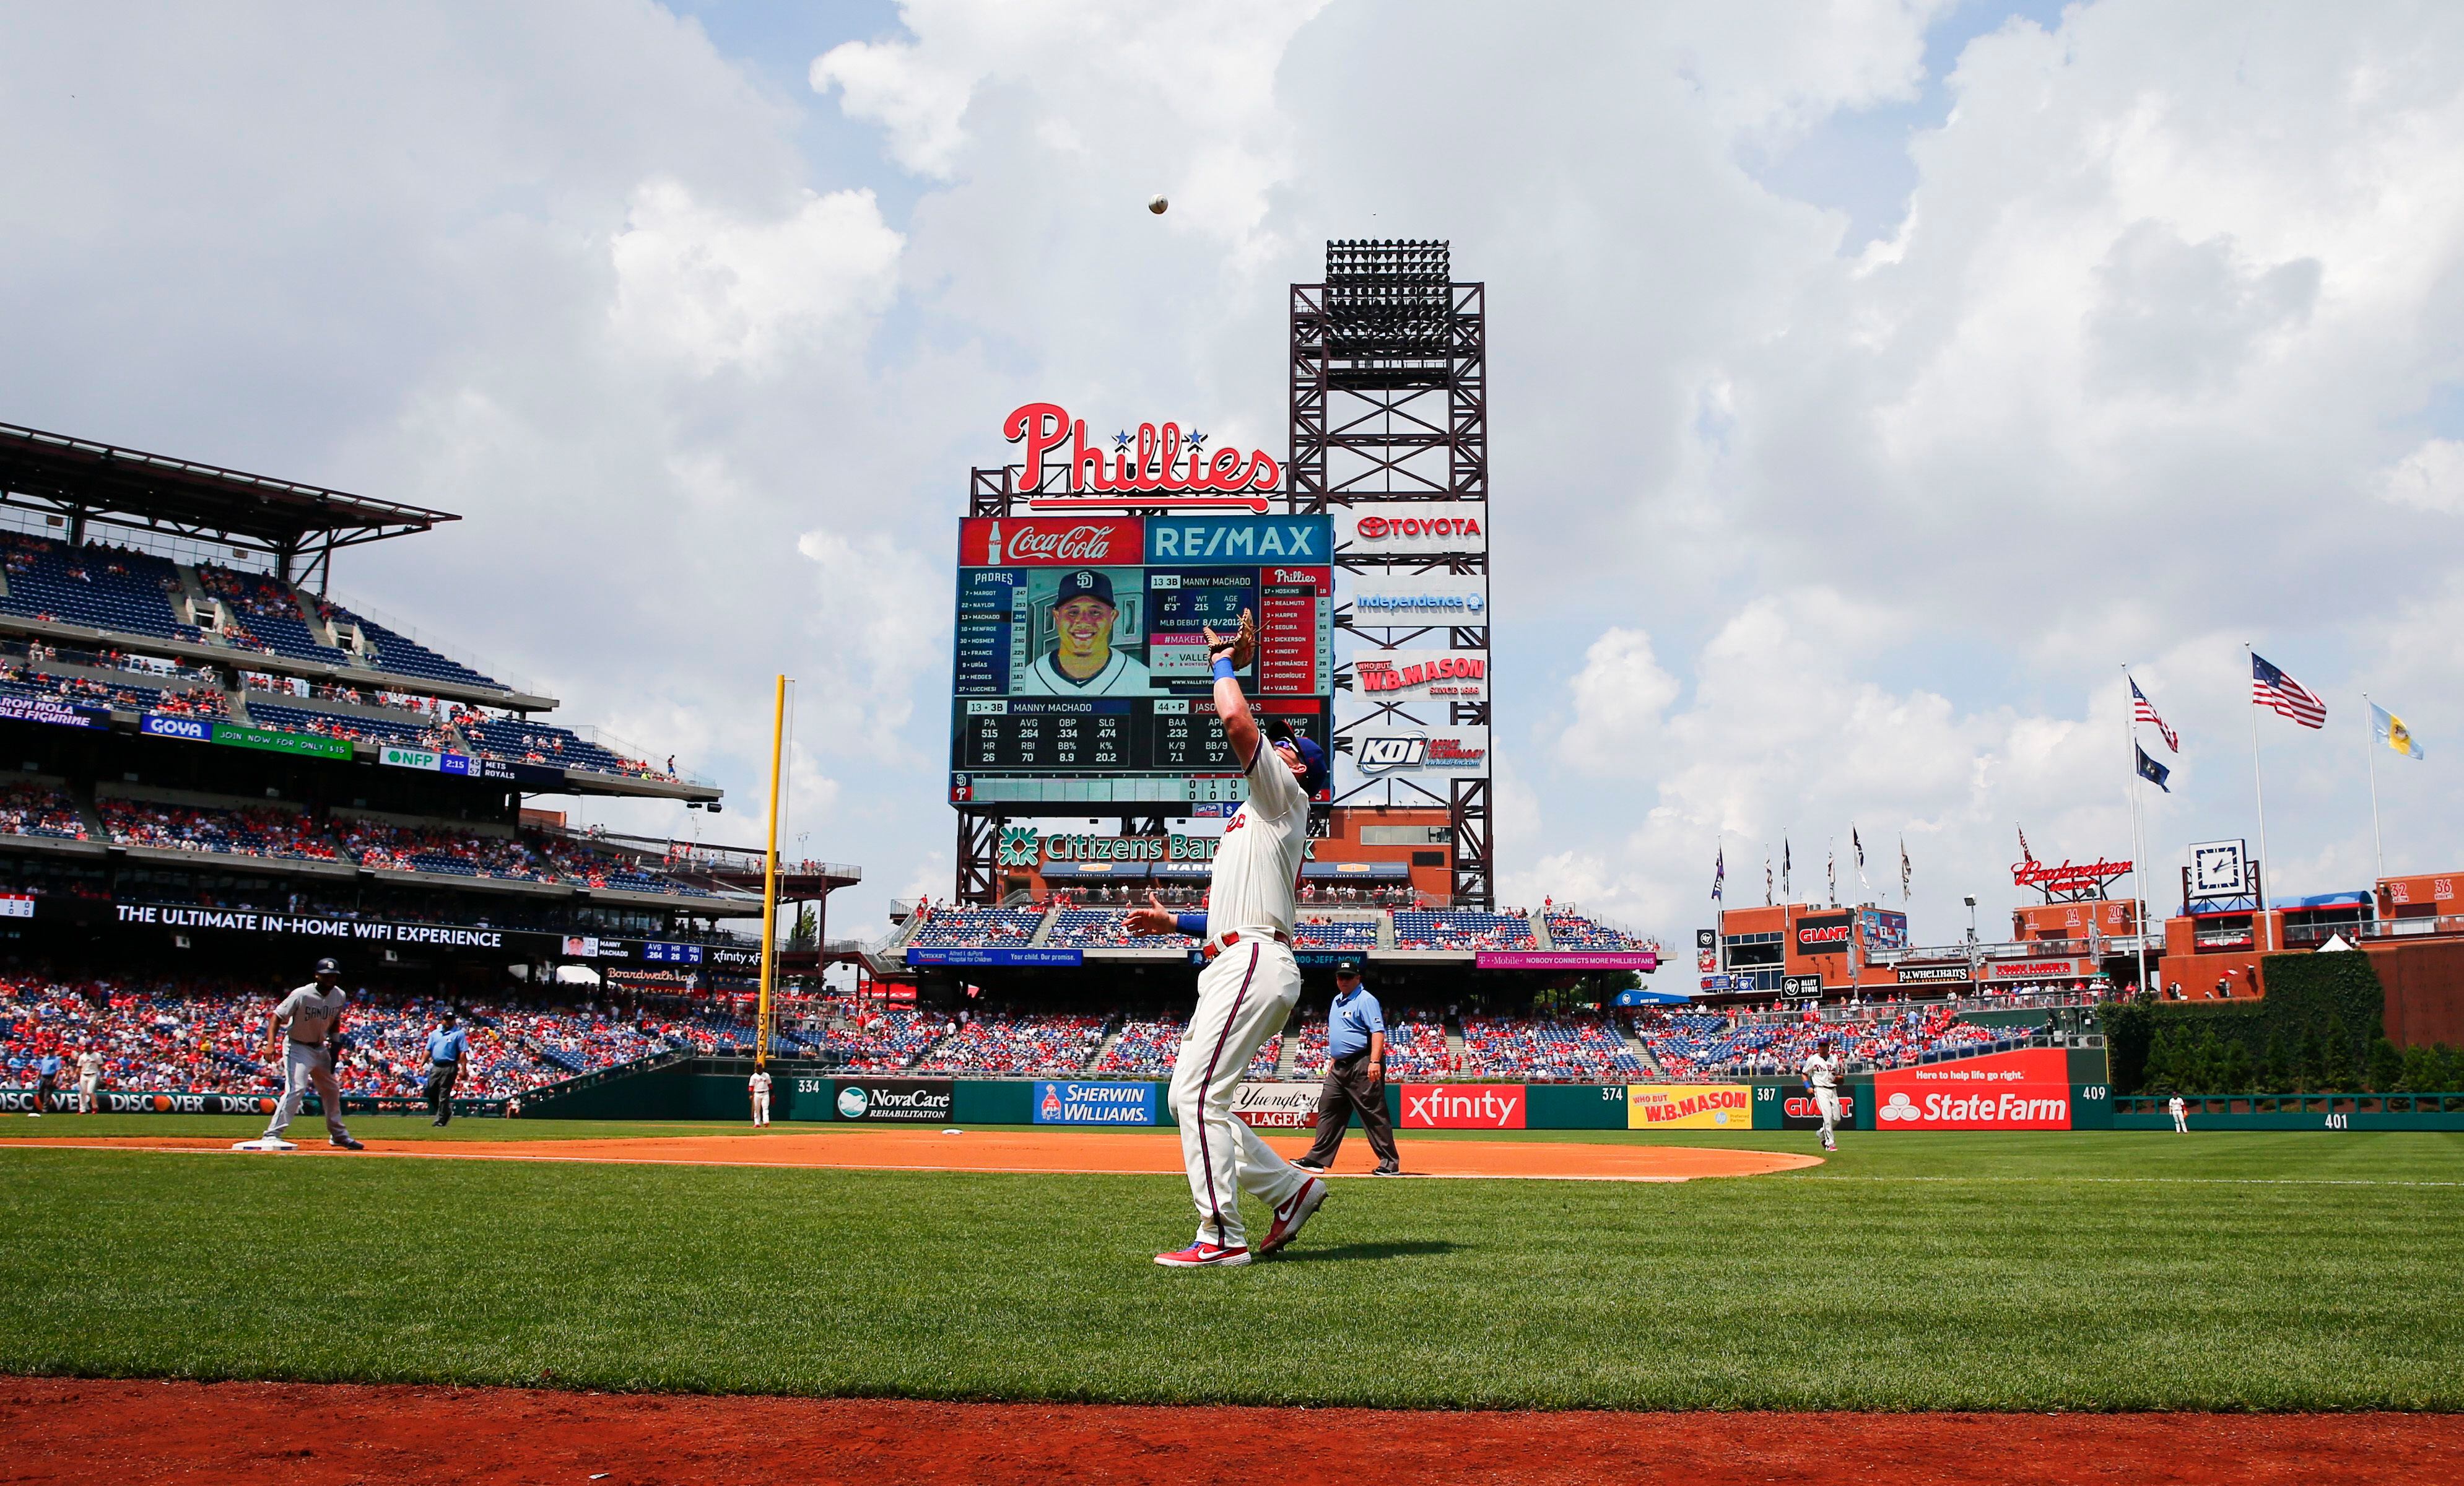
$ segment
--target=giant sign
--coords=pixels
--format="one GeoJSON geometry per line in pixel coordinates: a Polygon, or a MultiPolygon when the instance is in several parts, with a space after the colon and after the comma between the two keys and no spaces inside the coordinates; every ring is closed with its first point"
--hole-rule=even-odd
{"type": "Polygon", "coordinates": [[[1239,508],[1263,514],[1269,507],[1263,493],[1280,485],[1281,467],[1265,449],[1207,448],[1208,436],[1172,422],[1140,424],[1136,431],[1090,438],[1085,419],[1074,419],[1057,403],[1031,403],[1014,409],[1003,422],[1003,437],[1022,446],[1020,488],[1030,493],[1030,510],[1052,511],[1103,507],[1239,508]]]}
{"type": "Polygon", "coordinates": [[[1518,1129],[1526,1127],[1527,1105],[1526,1089],[1521,1085],[1405,1083],[1399,1088],[1403,1128],[1431,1129],[1454,1128],[1518,1129]]]}
{"type": "Polygon", "coordinates": [[[1821,954],[1842,952],[1850,943],[1855,913],[1849,909],[1836,912],[1803,915],[1797,919],[1792,929],[1794,944],[1799,954],[1821,954]]]}
{"type": "Polygon", "coordinates": [[[1981,1057],[1879,1072],[1875,1081],[1875,1128],[1884,1130],[2070,1129],[2071,1097],[2066,1052],[2059,1049],[2025,1049],[1981,1057]]]}
{"type": "Polygon", "coordinates": [[[1255,710],[1330,745],[1333,688],[1331,526],[1327,516],[1013,516],[966,518],[960,522],[951,765],[953,803],[1102,799],[1190,803],[1237,798],[1241,766],[1214,717],[1213,680],[1204,632],[1232,633],[1248,612],[1259,625],[1258,652],[1243,679],[1255,710]]]}

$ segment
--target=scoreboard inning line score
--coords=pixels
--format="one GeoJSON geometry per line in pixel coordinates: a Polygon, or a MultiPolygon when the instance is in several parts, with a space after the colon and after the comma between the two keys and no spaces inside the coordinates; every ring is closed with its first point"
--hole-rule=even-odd
{"type": "Polygon", "coordinates": [[[1332,673],[1332,530],[1327,516],[979,516],[960,521],[951,768],[953,802],[1203,803],[1243,798],[1240,767],[1217,726],[1204,628],[1230,633],[1245,608],[1258,616],[1259,652],[1242,680],[1255,709],[1331,747],[1332,673]]]}

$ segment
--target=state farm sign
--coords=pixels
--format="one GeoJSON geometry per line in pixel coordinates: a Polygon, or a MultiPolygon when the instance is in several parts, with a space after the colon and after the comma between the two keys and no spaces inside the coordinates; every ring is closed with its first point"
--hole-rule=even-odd
{"type": "Polygon", "coordinates": [[[1333,518],[1339,546],[1360,555],[1441,553],[1485,553],[1487,508],[1483,502],[1385,502],[1372,508],[1337,508],[1333,518]]]}
{"type": "Polygon", "coordinates": [[[1486,701],[1486,651],[1399,649],[1359,653],[1353,664],[1359,690],[1379,702],[1407,702],[1420,698],[1468,702],[1486,701]]]}
{"type": "Polygon", "coordinates": [[[1023,445],[1021,488],[1030,494],[1029,510],[1050,511],[1093,505],[1189,508],[1240,508],[1263,514],[1269,507],[1263,493],[1280,485],[1280,465],[1263,449],[1207,448],[1204,433],[1184,430],[1176,423],[1141,423],[1136,429],[1089,442],[1085,419],[1073,419],[1059,404],[1036,403],[1016,407],[1003,422],[1004,438],[1023,445]]]}
{"type": "Polygon", "coordinates": [[[1449,1085],[1406,1083],[1400,1087],[1402,1127],[1424,1129],[1463,1128],[1493,1129],[1521,1129],[1526,1125],[1526,1091],[1523,1086],[1485,1084],[1449,1085]]]}
{"type": "Polygon", "coordinates": [[[1138,517],[1055,518],[1051,517],[962,518],[960,548],[962,565],[989,567],[1083,565],[1134,566],[1144,561],[1145,525],[1138,517]]]}
{"type": "Polygon", "coordinates": [[[2030,1049],[1877,1073],[1875,1128],[1884,1130],[2068,1129],[2072,1126],[2067,1055],[2060,1049],[2030,1049]]]}

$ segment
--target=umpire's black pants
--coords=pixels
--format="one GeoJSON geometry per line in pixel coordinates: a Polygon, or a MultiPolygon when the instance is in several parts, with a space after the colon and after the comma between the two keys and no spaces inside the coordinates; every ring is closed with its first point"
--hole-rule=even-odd
{"type": "Polygon", "coordinates": [[[451,1102],[460,1066],[458,1061],[431,1062],[431,1069],[426,1083],[426,1102],[439,1124],[449,1123],[451,1117],[451,1102]]]}
{"type": "Polygon", "coordinates": [[[1305,1159],[1330,1169],[1347,1133],[1351,1113],[1358,1111],[1370,1145],[1381,1167],[1397,1166],[1400,1160],[1387,1111],[1382,1082],[1372,1082],[1373,1069],[1365,1050],[1331,1061],[1324,1080],[1316,1115],[1314,1143],[1305,1159]]]}

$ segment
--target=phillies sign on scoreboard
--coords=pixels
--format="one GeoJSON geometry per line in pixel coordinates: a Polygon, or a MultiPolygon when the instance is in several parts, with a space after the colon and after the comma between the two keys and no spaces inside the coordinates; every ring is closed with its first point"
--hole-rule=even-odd
{"type": "Polygon", "coordinates": [[[1366,697],[1380,702],[1404,703],[1419,701],[1480,702],[1487,700],[1486,651],[1398,649],[1360,652],[1353,661],[1358,688],[1366,697]]]}
{"type": "Polygon", "coordinates": [[[1486,504],[1480,502],[1397,502],[1367,509],[1338,509],[1335,517],[1336,538],[1341,547],[1358,556],[1486,552],[1486,504]]]}
{"type": "Polygon", "coordinates": [[[1004,438],[1023,446],[1021,488],[1030,494],[1030,511],[1049,512],[1108,506],[1239,509],[1263,515],[1269,508],[1265,493],[1281,483],[1281,466],[1265,449],[1209,448],[1206,433],[1172,423],[1141,423],[1135,430],[1090,438],[1087,421],[1073,418],[1057,403],[1033,403],[1015,408],[1003,422],[1004,438]]]}
{"type": "Polygon", "coordinates": [[[1984,1057],[1880,1072],[1875,1081],[1875,1128],[1915,1130],[2069,1129],[2072,1123],[2067,1054],[2061,1049],[2026,1049],[1984,1057]]]}

